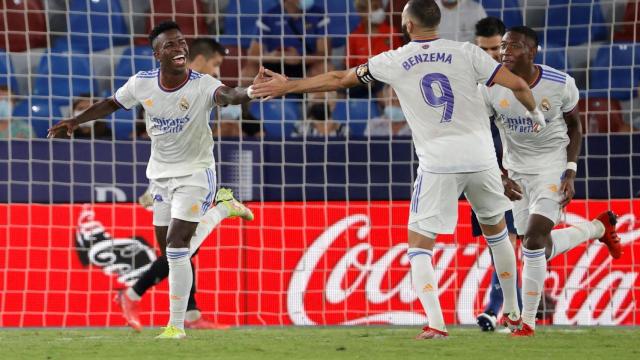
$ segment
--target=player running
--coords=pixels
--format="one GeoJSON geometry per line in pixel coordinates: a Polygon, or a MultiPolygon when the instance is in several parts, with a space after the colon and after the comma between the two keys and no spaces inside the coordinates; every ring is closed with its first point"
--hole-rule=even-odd
{"type": "Polygon", "coordinates": [[[433,250],[437,234],[452,234],[457,224],[458,197],[463,191],[477,214],[485,237],[492,251],[505,299],[504,311],[510,326],[518,326],[521,322],[516,296],[516,261],[514,248],[509,241],[504,219],[504,212],[511,208],[510,200],[505,196],[481,93],[478,89],[478,83],[491,84],[495,82],[513,90],[516,97],[531,112],[526,115],[541,127],[545,125],[543,116],[536,108],[535,102],[528,85],[473,44],[438,39],[437,30],[440,20],[440,10],[434,0],[409,0],[402,13],[402,30],[412,41],[405,46],[373,56],[367,63],[346,71],[335,71],[302,80],[289,81],[282,75],[266,70],[271,79],[254,86],[255,96],[275,97],[290,93],[333,91],[369,83],[375,80],[390,84],[396,92],[412,132],[413,142],[420,162],[412,198],[408,227],[408,256],[411,266],[412,282],[430,323],[416,339],[442,339],[448,336],[438,297],[438,285],[432,262],[433,250]]]}
{"type": "Polygon", "coordinates": [[[570,202],[575,193],[574,186],[582,135],[581,126],[577,108],[579,94],[573,78],[567,74],[547,66],[534,64],[538,43],[536,32],[528,27],[520,26],[509,29],[503,38],[500,47],[501,60],[504,65],[529,84],[541,111],[546,119],[547,126],[537,133],[524,108],[507,88],[497,85],[482,89],[490,113],[494,115],[501,134],[504,151],[503,164],[509,175],[503,177],[505,193],[514,203],[515,226],[519,235],[524,235],[522,250],[524,262],[522,292],[523,300],[522,327],[514,331],[513,336],[534,336],[535,319],[547,272],[547,261],[591,239],[598,239],[607,246],[612,257],[616,259],[622,255],[620,240],[615,231],[616,217],[611,211],[604,212],[592,221],[562,229],[552,230],[559,221],[562,209],[570,202]]]}
{"type": "MultiPolygon", "coordinates": [[[[208,124],[212,107],[251,101],[250,89],[228,87],[209,75],[196,72],[188,68],[189,47],[176,22],[167,21],[155,26],[148,38],[161,68],[150,71],[142,71],[131,77],[112,97],[96,103],[80,115],[60,122],[48,130],[50,138],[64,131],[70,136],[80,123],[105,117],[120,108],[128,110],[140,104],[145,108],[147,132],[151,139],[151,152],[146,174],[150,181],[154,198],[153,221],[157,240],[166,239],[166,254],[169,266],[170,320],[158,338],[165,339],[178,339],[186,337],[184,329],[184,319],[193,277],[190,262],[190,241],[202,217],[209,209],[214,200],[216,180],[212,132],[208,124]]],[[[253,82],[259,82],[260,73],[253,82]]]]}
{"type": "MultiPolygon", "coordinates": [[[[165,251],[166,247],[165,238],[158,239],[161,254],[130,288],[119,291],[114,300],[121,309],[123,316],[131,327],[137,331],[141,331],[142,327],[139,317],[139,308],[140,300],[147,290],[154,286],[167,277],[169,273],[169,266],[165,251]]],[[[192,256],[215,227],[225,218],[240,217],[246,220],[253,220],[253,213],[233,197],[233,193],[229,189],[221,188],[216,194],[216,206],[207,211],[201,220],[191,241],[190,248],[192,256]]],[[[225,57],[225,49],[213,39],[200,38],[193,41],[189,49],[189,68],[201,74],[208,74],[216,78],[220,78],[220,67],[225,57]]],[[[192,273],[194,278],[190,291],[185,318],[185,327],[193,329],[224,329],[230,327],[209,321],[202,316],[195,299],[196,287],[195,275],[197,270],[191,260],[192,273]]],[[[139,199],[139,204],[152,210],[154,201],[149,188],[139,199]]]]}

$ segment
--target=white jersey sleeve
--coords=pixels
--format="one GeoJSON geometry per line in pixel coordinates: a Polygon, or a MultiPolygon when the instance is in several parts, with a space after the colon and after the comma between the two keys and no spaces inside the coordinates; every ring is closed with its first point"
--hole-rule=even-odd
{"type": "Polygon", "coordinates": [[[497,115],[491,103],[490,97],[488,92],[488,88],[484,85],[478,84],[479,91],[481,92],[485,107],[487,113],[489,117],[493,117],[497,115]]]}
{"type": "Polygon", "coordinates": [[[207,103],[209,106],[211,108],[217,105],[215,96],[217,90],[224,85],[221,81],[207,74],[202,76],[200,83],[201,89],[201,93],[207,95],[207,103]]]}
{"type": "MultiPolygon", "coordinates": [[[[393,49],[379,54],[370,58],[367,65],[368,67],[368,71],[375,80],[387,83],[392,83],[393,79],[397,79],[398,74],[396,73],[401,69],[396,64],[398,63],[396,59],[395,52],[393,49]]],[[[357,71],[367,71],[365,70],[360,70],[362,66],[358,66],[357,71]]]]}
{"type": "Polygon", "coordinates": [[[469,55],[475,80],[479,83],[487,85],[487,86],[493,84],[493,79],[502,65],[497,62],[483,50],[474,44],[468,43],[462,44],[463,50],[469,55]]]}
{"type": "Polygon", "coordinates": [[[128,79],[128,81],[121,87],[117,90],[113,96],[114,101],[120,106],[124,109],[129,110],[140,103],[135,97],[136,91],[135,87],[137,74],[128,79]]]}
{"type": "Polygon", "coordinates": [[[579,99],[579,92],[575,82],[574,78],[570,76],[566,76],[566,82],[562,100],[562,104],[561,109],[563,113],[567,113],[572,111],[577,106],[579,99]]]}

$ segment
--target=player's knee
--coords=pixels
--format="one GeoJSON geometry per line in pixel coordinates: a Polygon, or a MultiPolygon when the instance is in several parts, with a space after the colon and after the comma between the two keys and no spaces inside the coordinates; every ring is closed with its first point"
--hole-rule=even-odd
{"type": "Polygon", "coordinates": [[[546,235],[534,230],[528,230],[525,235],[523,240],[523,244],[526,248],[531,250],[536,249],[540,249],[545,247],[546,239],[546,235]]]}

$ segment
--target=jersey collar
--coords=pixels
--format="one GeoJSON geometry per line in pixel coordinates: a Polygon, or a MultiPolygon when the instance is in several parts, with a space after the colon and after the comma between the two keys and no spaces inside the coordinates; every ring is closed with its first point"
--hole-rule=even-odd
{"type": "Polygon", "coordinates": [[[176,87],[172,88],[168,88],[164,87],[161,83],[160,76],[161,78],[160,71],[158,73],[158,84],[159,88],[165,92],[174,92],[178,90],[184,86],[189,81],[191,77],[192,71],[190,68],[187,76],[185,80],[181,84],[176,87]]]}
{"type": "Polygon", "coordinates": [[[438,40],[440,39],[437,37],[435,38],[427,39],[413,40],[410,42],[420,43],[424,43],[433,41],[438,40]]]}

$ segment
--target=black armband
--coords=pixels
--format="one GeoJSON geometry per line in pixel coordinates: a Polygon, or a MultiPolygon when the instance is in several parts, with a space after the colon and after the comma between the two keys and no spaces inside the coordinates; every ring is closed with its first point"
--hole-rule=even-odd
{"type": "Polygon", "coordinates": [[[375,80],[373,76],[371,74],[369,70],[369,66],[368,63],[365,63],[360,65],[356,67],[356,75],[359,81],[363,84],[367,84],[375,80]]]}

